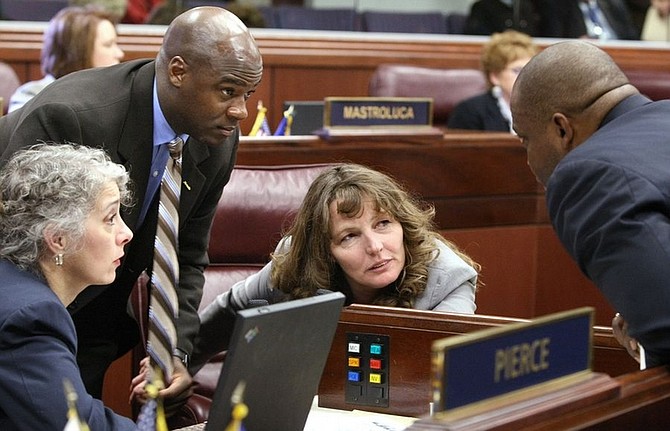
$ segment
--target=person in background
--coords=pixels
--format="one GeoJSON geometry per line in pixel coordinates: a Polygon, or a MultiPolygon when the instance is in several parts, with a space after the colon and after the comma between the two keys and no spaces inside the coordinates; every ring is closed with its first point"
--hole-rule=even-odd
{"type": "Polygon", "coordinates": [[[635,26],[636,31],[639,36],[641,34],[646,14],[651,3],[651,0],[624,0],[625,3],[632,21],[635,26]]]}
{"type": "Polygon", "coordinates": [[[107,13],[111,15],[114,23],[119,23],[126,13],[127,8],[131,0],[69,0],[68,4],[71,6],[78,6],[82,7],[86,6],[93,5],[107,11],[107,13]]]}
{"type": "Polygon", "coordinates": [[[127,5],[126,12],[121,21],[122,23],[135,24],[145,24],[153,11],[167,0],[127,0],[127,5]]]}
{"type": "Polygon", "coordinates": [[[434,208],[423,204],[414,198],[392,178],[378,171],[357,164],[341,164],[326,169],[311,184],[291,226],[273,254],[271,261],[259,272],[236,284],[227,292],[220,295],[200,313],[201,326],[194,350],[192,368],[193,373],[213,355],[227,347],[236,311],[256,305],[263,300],[271,303],[312,296],[327,291],[339,291],[345,294],[347,303],[354,303],[471,314],[476,310],[475,295],[479,265],[440,235],[433,224],[434,208]]]}
{"type": "Polygon", "coordinates": [[[497,32],[502,32],[510,29],[525,33],[531,36],[538,36],[540,31],[539,25],[540,21],[540,15],[536,5],[536,0],[477,0],[472,5],[465,24],[464,34],[489,36],[497,32]]]}
{"type": "Polygon", "coordinates": [[[645,41],[670,41],[670,0],[651,0],[651,4],[648,9],[645,18],[642,31],[641,39],[645,41]]]}
{"type": "Polygon", "coordinates": [[[209,234],[219,199],[232,171],[239,142],[239,123],[248,116],[247,101],[261,82],[263,70],[261,54],[247,27],[232,13],[217,7],[198,7],[186,11],[168,26],[156,59],[137,59],[109,67],[88,69],[59,78],[19,110],[0,118],[0,166],[17,150],[41,140],[76,142],[83,145],[104,148],[113,160],[128,167],[138,202],[137,207],[122,213],[137,238],[128,248],[113,286],[88,286],[68,307],[76,326],[79,343],[77,359],[88,391],[95,396],[101,396],[105,372],[113,361],[135,347],[141,338],[137,320],[127,312],[129,297],[138,280],[146,279],[153,265],[154,241],[157,231],[160,183],[169,156],[168,143],[177,136],[183,139],[181,198],[179,204],[179,263],[177,347],[173,352],[174,373],[170,385],[160,393],[167,404],[179,405],[189,393],[192,380],[187,371],[188,360],[199,325],[197,310],[202,296],[209,234]]]}
{"type": "Polygon", "coordinates": [[[590,278],[627,324],[627,334],[643,346],[648,367],[670,363],[670,266],[670,141],[670,101],[651,101],[630,84],[626,76],[607,53],[588,41],[566,41],[549,46],[533,58],[522,70],[514,86],[511,102],[515,128],[527,152],[529,167],[546,190],[547,209],[553,226],[561,242],[586,276],[590,278]]]}
{"type": "Polygon", "coordinates": [[[42,79],[28,82],[20,86],[9,99],[8,113],[17,110],[53,81],[75,71],[95,67],[103,67],[118,64],[125,54],[117,44],[117,35],[112,16],[100,8],[92,6],[83,7],[71,6],[59,11],[50,21],[45,31],[40,61],[43,75],[42,79]]]}
{"type": "Polygon", "coordinates": [[[114,413],[85,390],[76,361],[77,337],[72,319],[66,308],[87,285],[111,283],[132,233],[120,216],[120,206],[129,204],[128,175],[124,167],[112,162],[103,150],[65,144],[46,143],[15,153],[0,172],[0,285],[0,350],[0,429],[5,431],[22,430],[63,430],[67,421],[68,405],[64,390],[64,378],[72,384],[78,396],[78,414],[94,430],[136,430],[134,422],[114,413]]]}
{"type": "MultiPolygon", "coordinates": [[[[253,5],[244,2],[230,1],[221,1],[220,7],[224,8],[236,15],[247,27],[254,28],[261,28],[266,27],[266,22],[259,8],[253,5]]],[[[156,5],[147,16],[145,22],[152,24],[163,25],[168,23],[177,15],[187,9],[182,0],[163,0],[156,5]]]]}
{"type": "Polygon", "coordinates": [[[624,0],[566,0],[562,1],[548,0],[537,0],[541,16],[541,32],[538,36],[560,38],[582,38],[602,40],[639,40],[641,34],[633,21],[628,7],[624,0]]]}
{"type": "MultiPolygon", "coordinates": [[[[84,6],[93,4],[101,7],[108,11],[115,18],[116,22],[127,24],[144,24],[148,23],[149,18],[153,12],[168,0],[69,0],[70,5],[84,6]]],[[[170,20],[162,24],[169,24],[170,20]]],[[[185,11],[187,9],[182,9],[181,12],[185,11]]],[[[173,19],[177,14],[172,16],[173,19]]]]}
{"type": "Polygon", "coordinates": [[[449,117],[447,129],[465,129],[491,131],[512,132],[512,121],[509,103],[512,87],[521,68],[538,52],[538,48],[527,34],[511,30],[500,33],[495,33],[482,49],[481,60],[481,68],[490,89],[486,93],[474,96],[459,103],[449,117]]]}
{"type": "Polygon", "coordinates": [[[229,2],[224,5],[225,8],[237,16],[250,28],[265,28],[267,24],[263,15],[259,8],[250,4],[241,3],[237,1],[229,2]]]}

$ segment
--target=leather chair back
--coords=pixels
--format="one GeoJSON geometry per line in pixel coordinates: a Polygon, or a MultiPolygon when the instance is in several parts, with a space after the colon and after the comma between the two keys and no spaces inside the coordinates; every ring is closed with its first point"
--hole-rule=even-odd
{"type": "Polygon", "coordinates": [[[474,69],[440,69],[416,66],[393,64],[382,64],[376,69],[369,82],[368,96],[387,97],[430,97],[434,99],[433,112],[433,122],[435,126],[446,126],[448,118],[454,107],[461,101],[469,97],[485,92],[487,88],[486,80],[481,71],[474,69]]]}
{"type": "Polygon", "coordinates": [[[274,10],[275,25],[277,28],[292,29],[324,30],[333,31],[358,31],[360,26],[360,19],[355,9],[351,8],[315,8],[299,6],[276,6],[274,10]]]}
{"type": "Polygon", "coordinates": [[[208,252],[211,263],[205,271],[205,283],[201,308],[209,304],[214,297],[230,288],[234,283],[259,270],[269,261],[270,255],[281,238],[283,231],[291,222],[314,178],[329,165],[325,164],[258,166],[235,166],[229,182],[225,187],[213,221],[208,252]]]}
{"type": "Polygon", "coordinates": [[[59,11],[69,5],[69,0],[0,0],[0,13],[3,20],[34,21],[48,21],[59,11]]]}
{"type": "Polygon", "coordinates": [[[657,100],[670,99],[670,72],[665,71],[645,70],[632,70],[630,71],[625,71],[625,73],[632,84],[643,94],[653,100],[657,100]]]}

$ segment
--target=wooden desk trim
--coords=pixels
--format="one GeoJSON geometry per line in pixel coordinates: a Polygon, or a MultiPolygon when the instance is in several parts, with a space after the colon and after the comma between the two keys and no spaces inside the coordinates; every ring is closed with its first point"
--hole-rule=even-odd
{"type": "MultiPolygon", "coordinates": [[[[670,405],[670,375],[667,368],[659,367],[642,371],[633,372],[617,377],[606,384],[618,385],[618,396],[606,398],[599,401],[586,403],[575,408],[562,411],[558,414],[545,414],[553,409],[550,404],[540,409],[522,412],[524,415],[519,422],[512,427],[490,422],[482,424],[483,417],[473,417],[469,424],[477,422],[484,426],[477,427],[471,426],[465,429],[472,430],[495,429],[499,430],[512,429],[516,431],[567,430],[615,431],[636,429],[653,430],[667,429],[670,423],[667,412],[670,405]]],[[[454,431],[460,428],[433,418],[426,417],[412,424],[407,430],[416,431],[454,431]]],[[[567,400],[581,396],[574,391],[565,395],[567,400]]]]}
{"type": "MultiPolygon", "coordinates": [[[[274,126],[280,121],[284,100],[320,100],[327,96],[366,96],[370,77],[379,64],[397,63],[439,68],[479,68],[481,46],[489,39],[485,36],[410,34],[387,34],[360,32],[340,32],[307,30],[251,29],[263,56],[265,70],[263,82],[249,102],[249,118],[242,123],[243,131],[249,132],[257,113],[255,104],[262,99],[267,108],[270,124],[274,126]],[[306,82],[321,85],[306,86],[306,82]]],[[[43,33],[46,23],[0,21],[0,58],[14,66],[22,81],[40,78],[39,58],[43,33]]],[[[600,44],[624,70],[647,70],[666,71],[670,60],[670,50],[665,43],[610,41],[600,44]]],[[[119,43],[126,55],[125,60],[154,57],[159,49],[166,26],[138,25],[118,25],[119,43]]],[[[543,47],[561,40],[537,38],[538,46],[543,47]]]]}
{"type": "MultiPolygon", "coordinates": [[[[346,410],[357,409],[390,414],[419,417],[427,414],[430,401],[432,371],[430,367],[432,341],[443,338],[529,320],[486,315],[469,315],[353,304],[343,309],[330,353],[319,386],[319,406],[346,410]],[[389,375],[390,407],[361,406],[345,403],[344,390],[346,362],[344,346],[347,332],[356,332],[389,335],[391,339],[391,359],[394,363],[389,375]]],[[[594,326],[592,371],[614,377],[637,370],[637,364],[614,338],[611,327],[594,326]]]]}
{"type": "MultiPolygon", "coordinates": [[[[489,40],[487,36],[420,34],[388,34],[361,32],[345,32],[302,30],[268,29],[253,28],[251,32],[260,47],[266,66],[277,65],[293,66],[308,63],[313,67],[376,67],[379,63],[396,62],[418,64],[434,67],[464,67],[479,68],[481,46],[489,40]]],[[[666,44],[632,41],[595,42],[608,52],[622,68],[666,71],[670,59],[670,50],[666,44]]],[[[126,52],[128,58],[155,56],[162,42],[162,38],[167,27],[159,25],[134,25],[122,24],[117,27],[120,45],[126,52]]],[[[47,23],[0,20],[0,52],[19,48],[15,43],[25,43],[19,47],[40,51],[42,40],[42,35],[47,23]]],[[[545,47],[562,39],[536,38],[536,43],[541,47],[545,47]]]]}

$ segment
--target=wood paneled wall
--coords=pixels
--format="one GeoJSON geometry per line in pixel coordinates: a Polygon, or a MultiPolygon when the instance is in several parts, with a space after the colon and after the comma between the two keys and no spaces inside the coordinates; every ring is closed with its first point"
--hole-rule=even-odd
{"type": "MultiPolygon", "coordinates": [[[[440,68],[478,68],[481,45],[489,38],[477,36],[439,35],[413,35],[266,29],[252,29],[263,55],[265,70],[262,84],[249,102],[249,117],[243,124],[243,131],[248,133],[256,115],[256,104],[260,99],[268,109],[269,124],[275,128],[282,116],[283,102],[287,100],[320,100],[328,96],[367,96],[368,80],[377,66],[384,63],[398,63],[440,68]]],[[[40,78],[39,57],[44,23],[28,23],[0,21],[0,59],[11,64],[23,80],[40,78]]],[[[624,70],[669,70],[670,52],[665,45],[637,42],[609,42],[602,45],[624,70]]],[[[126,54],[125,60],[155,56],[159,49],[166,26],[120,25],[118,29],[120,45],[126,54]]],[[[541,47],[556,41],[551,39],[536,39],[541,47]]]]}

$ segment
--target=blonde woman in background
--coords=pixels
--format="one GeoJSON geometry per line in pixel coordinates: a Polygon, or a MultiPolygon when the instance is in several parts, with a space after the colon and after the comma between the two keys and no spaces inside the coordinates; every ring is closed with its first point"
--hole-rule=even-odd
{"type": "Polygon", "coordinates": [[[452,129],[463,129],[493,131],[512,132],[512,120],[509,105],[511,91],[517,76],[523,66],[538,52],[538,48],[527,34],[512,30],[507,30],[501,33],[494,33],[488,43],[483,46],[481,57],[481,68],[489,87],[487,92],[467,99],[459,103],[449,117],[447,128],[452,129]]]}

